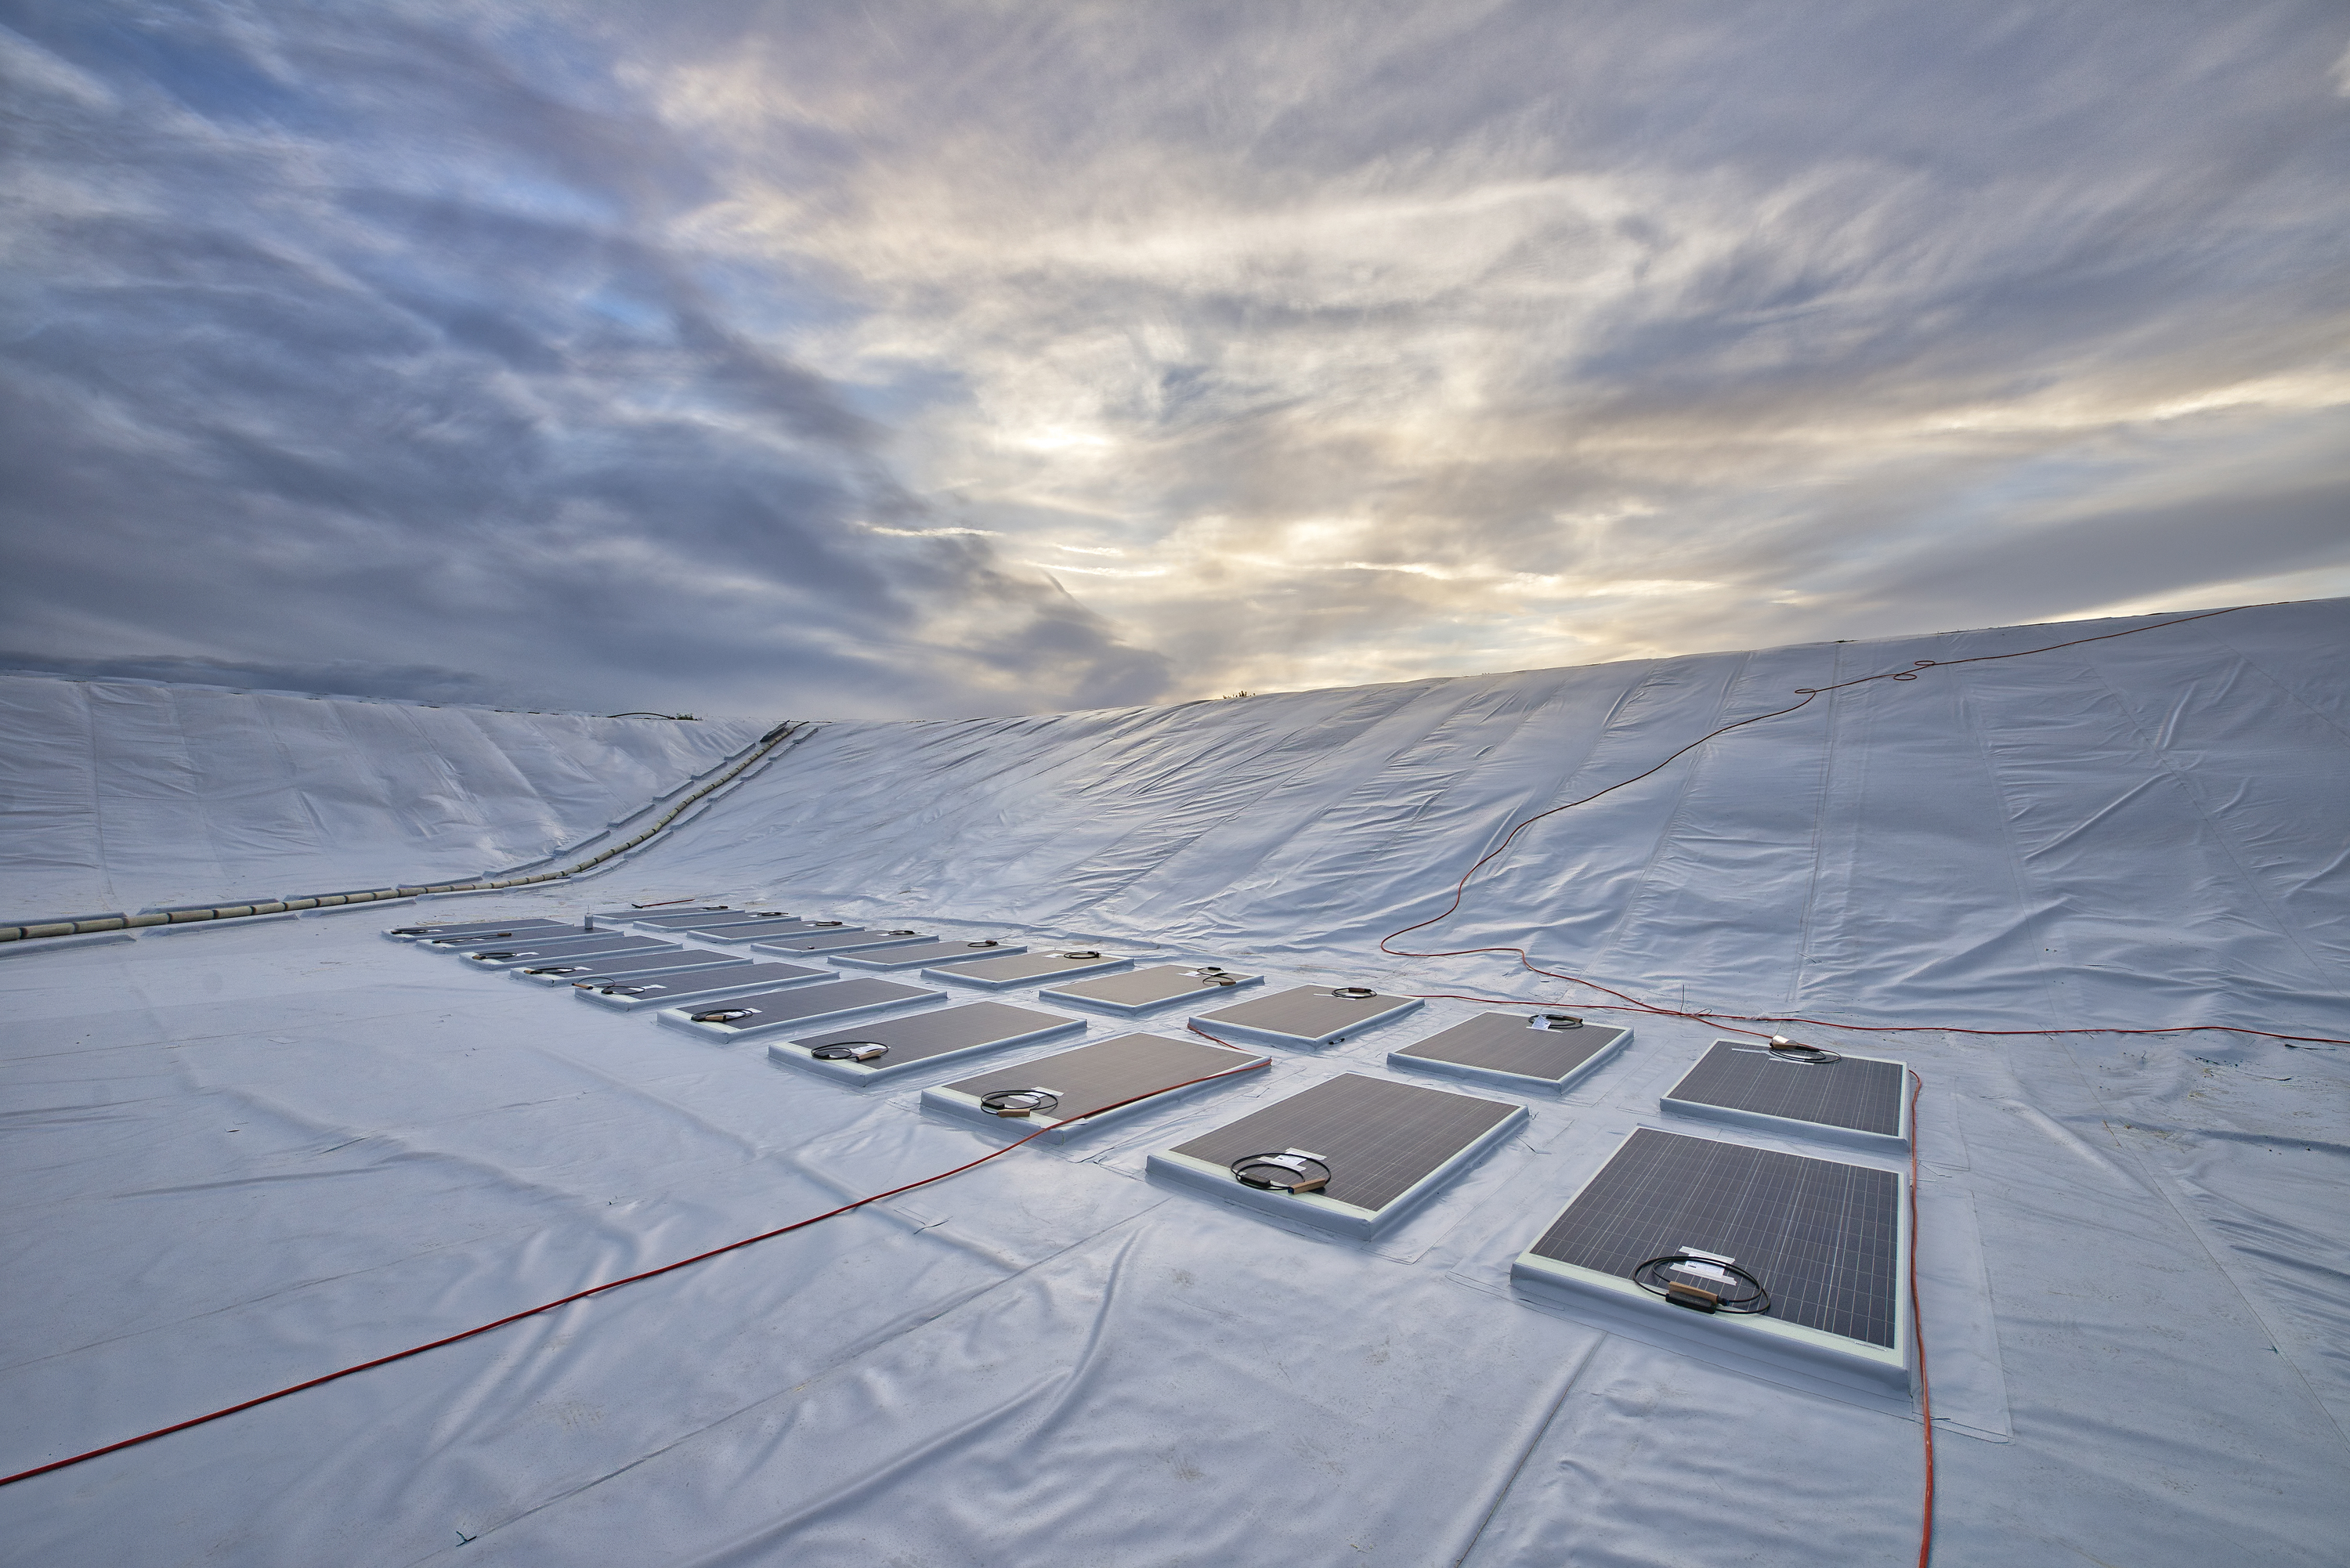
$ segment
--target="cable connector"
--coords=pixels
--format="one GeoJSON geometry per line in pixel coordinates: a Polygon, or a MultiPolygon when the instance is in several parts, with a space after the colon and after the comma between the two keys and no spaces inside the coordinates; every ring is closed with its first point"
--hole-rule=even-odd
{"type": "Polygon", "coordinates": [[[1325,1189],[1334,1175],[1325,1157],[1304,1150],[1292,1148],[1247,1156],[1231,1162],[1229,1168],[1236,1180],[1249,1187],[1302,1196],[1325,1189]]]}
{"type": "Polygon", "coordinates": [[[1061,1097],[1060,1092],[1050,1087],[1036,1086],[1025,1088],[999,1090],[981,1097],[982,1107],[999,1117],[1011,1118],[1024,1118],[1035,1114],[1057,1109],[1061,1097]]]}
{"type": "Polygon", "coordinates": [[[1766,1049],[1774,1060],[1810,1065],[1823,1065],[1833,1064],[1843,1060],[1841,1054],[1835,1052],[1801,1043],[1783,1035],[1770,1036],[1766,1049]]]}
{"type": "Polygon", "coordinates": [[[1725,1257],[1685,1247],[1673,1253],[1648,1259],[1631,1270],[1628,1277],[1637,1287],[1674,1305],[1709,1314],[1724,1313],[1743,1315],[1767,1314],[1771,1308],[1770,1295],[1759,1278],[1725,1257]],[[1722,1287],[1718,1290],[1673,1277],[1676,1273],[1701,1277],[1722,1287]],[[1731,1294],[1741,1283],[1749,1288],[1744,1294],[1731,1294]]]}

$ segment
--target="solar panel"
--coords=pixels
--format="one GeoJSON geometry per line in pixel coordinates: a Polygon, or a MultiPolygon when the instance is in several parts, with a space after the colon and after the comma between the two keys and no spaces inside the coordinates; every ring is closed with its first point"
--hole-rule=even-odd
{"type": "Polygon", "coordinates": [[[1218,966],[1168,965],[1079,981],[1039,991],[1039,1000],[1084,1006],[1132,1017],[1177,1002],[1229,994],[1232,990],[1262,984],[1263,976],[1229,971],[1218,966]]]}
{"type": "Polygon", "coordinates": [[[979,1053],[1053,1040],[1085,1032],[1081,1021],[993,1002],[980,1002],[876,1023],[861,1024],[809,1038],[771,1044],[767,1049],[772,1058],[863,1085],[979,1053]]]}
{"type": "Polygon", "coordinates": [[[606,936],[550,942],[521,938],[497,946],[469,950],[462,955],[467,968],[495,971],[562,961],[579,957],[611,958],[634,954],[681,951],[679,945],[644,937],[606,936]]]}
{"type": "Polygon", "coordinates": [[[387,939],[405,943],[488,935],[503,931],[515,932],[567,928],[565,922],[544,919],[528,919],[500,921],[447,922],[436,924],[419,924],[390,929],[382,933],[387,939]]]}
{"type": "Polygon", "coordinates": [[[779,918],[768,919],[739,919],[717,924],[692,927],[691,934],[698,940],[740,942],[772,940],[792,936],[816,935],[830,932],[858,930],[865,928],[849,921],[779,918]]]}
{"type": "Polygon", "coordinates": [[[840,968],[884,971],[963,963],[993,958],[1023,955],[1028,950],[1024,946],[1003,940],[981,939],[973,940],[942,940],[840,956],[836,961],[840,968]]]}
{"type": "Polygon", "coordinates": [[[1565,1014],[1485,1012],[1388,1054],[1388,1067],[1436,1073],[1524,1090],[1537,1088],[1560,1092],[1596,1071],[1630,1042],[1632,1030],[1619,1026],[1560,1022],[1574,1016],[1565,1014]]]}
{"type": "Polygon", "coordinates": [[[681,1028],[723,1043],[918,1002],[942,999],[944,992],[878,978],[867,977],[671,1005],[656,1014],[661,1023],[681,1028]],[[705,1012],[722,1016],[696,1018],[705,1012]]]}
{"type": "Polygon", "coordinates": [[[728,906],[702,903],[685,903],[648,909],[628,908],[590,911],[588,919],[592,923],[619,924],[672,914],[694,915],[727,911],[728,906]]]}
{"type": "Polygon", "coordinates": [[[909,946],[933,940],[926,934],[909,929],[884,930],[864,929],[757,941],[751,945],[755,951],[781,954],[845,953],[909,946]]]}
{"type": "Polygon", "coordinates": [[[1900,1173],[1639,1127],[1513,1265],[1513,1278],[1571,1290],[1587,1300],[1669,1326],[1722,1334],[1879,1383],[1908,1388],[1906,1303],[1899,1289],[1910,1243],[1900,1173]],[[1641,1288],[1630,1276],[1643,1262],[1693,1251],[1706,1256],[1661,1272],[1663,1283],[1692,1284],[1731,1299],[1752,1293],[1748,1282],[1726,1272],[1725,1262],[1743,1271],[1769,1294],[1766,1313],[1686,1311],[1641,1288]]]}
{"type": "Polygon", "coordinates": [[[463,934],[442,937],[422,936],[414,940],[416,950],[453,954],[491,942],[507,940],[555,940],[608,936],[613,933],[591,931],[582,925],[540,921],[536,922],[510,922],[484,930],[474,927],[463,934]]]}
{"type": "Polygon", "coordinates": [[[756,919],[788,919],[794,918],[786,913],[719,909],[652,914],[634,913],[620,918],[613,923],[624,923],[641,930],[678,930],[750,922],[756,919]]]}
{"type": "Polygon", "coordinates": [[[1908,1138],[1906,1064],[1893,1060],[1846,1055],[1825,1064],[1749,1043],[1717,1040],[1690,1073],[1659,1101],[1662,1109],[1711,1120],[1812,1137],[1863,1147],[1906,1149],[1908,1138]]]}
{"type": "Polygon", "coordinates": [[[1131,961],[1077,947],[1068,947],[923,970],[924,977],[995,990],[1120,971],[1130,967],[1131,961]]]}
{"type": "Polygon", "coordinates": [[[1323,1083],[1182,1145],[1149,1156],[1149,1171],[1253,1207],[1360,1237],[1371,1236],[1417,1208],[1529,1117],[1523,1106],[1350,1073],[1323,1083]],[[1285,1190],[1249,1184],[1234,1174],[1234,1164],[1265,1153],[1295,1157],[1308,1178],[1318,1170],[1327,1181],[1319,1190],[1285,1190]]]}
{"type": "Polygon", "coordinates": [[[1120,1036],[1015,1064],[924,1091],[925,1108],[1024,1134],[1045,1124],[1044,1141],[1056,1142],[1164,1105],[1171,1098],[1243,1080],[1226,1077],[1268,1060],[1263,1055],[1211,1045],[1201,1041],[1138,1033],[1120,1036]],[[1024,1116],[999,1116],[986,1103],[990,1096],[1013,1096],[1006,1108],[1018,1109],[1027,1090],[1047,1090],[1052,1099],[1024,1116]]]}
{"type": "Polygon", "coordinates": [[[1335,1044],[1419,1009],[1424,1003],[1414,998],[1380,995],[1360,987],[1300,987],[1197,1016],[1192,1021],[1216,1033],[1260,1043],[1316,1049],[1335,1044]]]}
{"type": "Polygon", "coordinates": [[[828,969],[767,961],[694,974],[662,974],[633,979],[620,976],[613,985],[575,989],[574,997],[619,1011],[671,1006],[682,1002],[725,998],[835,979],[834,972],[828,969]]]}
{"type": "Polygon", "coordinates": [[[737,955],[718,953],[703,950],[684,949],[666,953],[650,953],[609,960],[584,955],[510,970],[511,977],[546,986],[568,986],[592,980],[610,979],[683,972],[700,970],[748,966],[748,961],[737,955]]]}

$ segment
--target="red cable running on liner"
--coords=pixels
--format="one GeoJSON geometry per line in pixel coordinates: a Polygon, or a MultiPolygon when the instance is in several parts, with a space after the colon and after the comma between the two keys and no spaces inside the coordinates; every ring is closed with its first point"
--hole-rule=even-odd
{"type": "MultiPolygon", "coordinates": [[[[1794,1015],[1743,1015],[1665,1008],[1596,981],[1535,964],[1524,948],[1504,945],[1421,952],[1393,948],[1394,939],[1442,921],[1460,909],[1473,875],[1503,855],[1523,829],[1549,816],[1578,807],[1651,776],[1720,734],[1799,711],[1820,694],[1881,680],[1915,680],[1922,670],[2024,657],[2180,625],[2253,607],[2234,607],[2025,650],[1948,660],[1914,660],[1910,670],[1884,671],[1821,688],[1797,688],[1797,703],[1721,725],[1676,750],[1647,770],[1577,799],[1525,817],[1512,826],[1498,845],[1464,871],[1445,910],[1381,938],[1379,949],[1396,957],[1430,958],[1502,952],[1514,956],[1525,970],[1616,997],[1619,1004],[1575,1004],[1590,1011],[1624,1011],[1701,1021],[1734,1033],[1767,1038],[1764,1033],[1725,1022],[1790,1023],[1862,1033],[1936,1032],[1989,1036],[2077,1033],[2153,1034],[2212,1031],[2251,1034],[2293,1043],[2346,1044],[2350,1041],[2218,1025],[2185,1025],[2166,1029],[1986,1030],[1928,1025],[1887,1026],[1846,1025],[1794,1015]]],[[[1924,1449],[1924,1490],[1918,1568],[1928,1568],[1932,1546],[1936,1483],[1933,1420],[1918,1279],[1918,1139],[1910,1138],[1911,1179],[1908,1196],[1912,1236],[1908,1282],[1917,1348],[1924,1449]]],[[[1523,1001],[1444,993],[1415,993],[1425,999],[1447,999],[1530,1005],[1523,1001]]],[[[1913,1070],[1910,1113],[1914,1129],[1922,1079],[1913,1070]]]]}
{"type": "Polygon", "coordinates": [[[1911,1069],[1912,1089],[1910,1099],[1910,1177],[1908,1201],[1911,1233],[1908,1265],[1908,1292],[1912,1311],[1912,1334],[1917,1345],[1918,1379],[1924,1432],[1924,1490],[1920,1543],[1916,1568],[1928,1568],[1933,1536],[1936,1481],[1933,1418],[1918,1278],[1918,1165],[1917,1126],[1918,1099],[1922,1089],[1922,1078],[1911,1069]]]}
{"type": "Polygon", "coordinates": [[[1054,1129],[1162,1094],[1267,1066],[1270,1059],[1260,1059],[1223,1072],[1207,1075],[1055,1121],[1017,1140],[958,1167],[854,1200],[830,1210],[661,1266],[590,1287],[452,1334],[314,1377],[254,1398],[0,1479],[0,1488],[188,1429],[366,1371],[475,1337],[524,1320],[627,1285],[661,1276],[814,1225],[880,1200],[946,1179],[1012,1151],[1054,1129]]]}

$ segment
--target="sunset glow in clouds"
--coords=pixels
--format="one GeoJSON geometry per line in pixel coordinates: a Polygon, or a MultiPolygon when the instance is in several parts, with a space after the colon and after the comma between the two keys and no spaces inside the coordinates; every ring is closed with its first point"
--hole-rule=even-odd
{"type": "Polygon", "coordinates": [[[52,5],[0,7],[0,67],[18,121],[6,183],[7,664],[456,701],[805,715],[941,716],[1118,704],[2350,591],[2350,20],[2330,4],[2019,7],[1475,5],[52,5]]]}

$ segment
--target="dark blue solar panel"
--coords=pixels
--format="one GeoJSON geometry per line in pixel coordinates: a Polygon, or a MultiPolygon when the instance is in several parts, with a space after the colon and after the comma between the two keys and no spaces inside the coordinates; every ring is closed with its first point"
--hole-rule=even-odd
{"type": "Polygon", "coordinates": [[[1292,1148],[1306,1150],[1323,1159],[1332,1172],[1326,1196],[1370,1211],[1384,1207],[1513,1114],[1519,1107],[1471,1096],[1347,1074],[1327,1081],[1176,1147],[1172,1152],[1213,1164],[1227,1164],[1253,1154],[1292,1148]]]}
{"type": "Polygon", "coordinates": [[[1893,1172],[1643,1128],[1637,1130],[1530,1250],[1538,1256],[1609,1275],[1628,1276],[1641,1262],[1690,1248],[1732,1259],[1759,1280],[1770,1293],[1772,1316],[1873,1345],[1895,1348],[1901,1179],[1893,1172]]]}
{"type": "Polygon", "coordinates": [[[1892,1137],[1899,1136],[1906,1070],[1898,1062],[1847,1056],[1833,1063],[1813,1064],[1792,1054],[1772,1053],[1761,1045],[1718,1040],[1667,1098],[1892,1137]]]}

